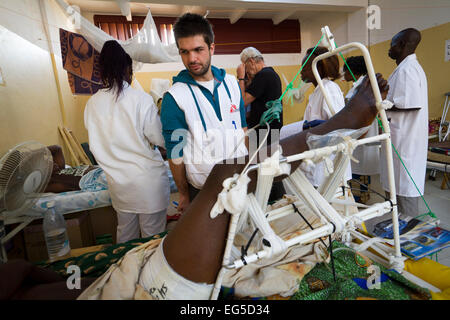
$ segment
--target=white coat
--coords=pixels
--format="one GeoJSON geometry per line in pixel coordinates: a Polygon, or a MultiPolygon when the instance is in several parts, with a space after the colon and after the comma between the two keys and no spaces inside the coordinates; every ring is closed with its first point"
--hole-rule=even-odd
{"type": "Polygon", "coordinates": [[[239,112],[241,96],[240,89],[235,77],[227,74],[223,84],[219,85],[217,89],[219,94],[222,121],[219,120],[211,104],[201,91],[199,87],[195,85],[191,85],[181,82],[176,82],[168,91],[172,96],[181,110],[184,112],[189,129],[186,135],[186,144],[183,148],[183,160],[186,170],[186,176],[189,183],[197,189],[201,189],[212,169],[216,163],[225,159],[231,159],[245,156],[248,153],[245,144],[245,133],[242,128],[240,110],[239,112]],[[192,90],[190,92],[189,85],[192,90]]]}
{"type": "MultiPolygon", "coordinates": [[[[400,63],[388,79],[389,89],[387,100],[391,101],[398,109],[420,108],[420,110],[400,112],[395,111],[387,112],[387,116],[390,121],[391,138],[393,144],[397,150],[420,191],[423,195],[425,180],[428,142],[428,106],[427,83],[426,75],[419,63],[415,54],[411,54],[400,63]]],[[[396,190],[397,195],[408,197],[416,197],[420,196],[411,179],[402,165],[397,155],[393,152],[394,174],[396,190]]],[[[385,155],[384,148],[381,148],[380,175],[382,185],[385,191],[389,191],[387,168],[387,163],[385,159],[385,155]]]]}
{"type": "MultiPolygon", "coordinates": [[[[358,163],[354,162],[351,163],[352,173],[360,175],[372,175],[379,174],[380,147],[376,145],[375,146],[363,145],[356,148],[353,153],[353,157],[360,161],[358,163]]],[[[367,133],[364,138],[372,137],[378,135],[378,123],[376,118],[371,125],[367,133]]],[[[348,92],[345,98],[350,99],[355,93],[356,88],[361,84],[364,79],[364,76],[361,76],[355,83],[354,81],[352,88],[348,92]]]]}
{"type": "Polygon", "coordinates": [[[155,105],[151,96],[144,92],[133,88],[124,81],[124,89],[116,102],[116,90],[101,89],[88,100],[84,113],[85,126],[88,131],[90,150],[105,173],[113,207],[117,211],[125,213],[154,213],[167,209],[169,202],[169,180],[166,167],[159,151],[152,148],[150,144],[164,146],[164,140],[162,134],[162,126],[155,105]]]}
{"type": "MultiPolygon", "coordinates": [[[[304,119],[308,121],[317,120],[327,120],[331,118],[331,114],[326,101],[319,86],[318,85],[309,97],[308,105],[305,110],[304,119]]],[[[327,93],[335,113],[338,113],[345,105],[344,96],[339,86],[334,82],[326,78],[322,79],[324,87],[327,93]]],[[[310,168],[306,169],[305,166],[302,166],[309,181],[316,187],[321,185],[325,178],[325,166],[323,162],[319,162],[313,169],[310,168]]],[[[351,168],[350,163],[345,173],[346,181],[351,179],[351,168]]]]}

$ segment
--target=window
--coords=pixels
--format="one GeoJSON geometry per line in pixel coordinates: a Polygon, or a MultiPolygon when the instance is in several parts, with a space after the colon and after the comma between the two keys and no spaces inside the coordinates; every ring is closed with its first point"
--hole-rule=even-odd
{"type": "MultiPolygon", "coordinates": [[[[285,20],[277,25],[274,25],[271,19],[241,19],[232,25],[228,19],[219,19],[211,18],[208,19],[213,26],[216,47],[215,54],[238,54],[245,48],[249,46],[255,47],[262,53],[301,53],[300,24],[298,20],[285,20]]],[[[94,15],[94,24],[113,37],[119,40],[127,40],[136,34],[143,25],[146,16],[133,16],[131,21],[127,21],[125,17],[121,16],[101,15],[94,15]]],[[[153,17],[158,30],[161,41],[166,44],[174,43],[173,27],[176,17],[153,17]]]]}
{"type": "Polygon", "coordinates": [[[118,40],[124,41],[136,35],[143,25],[145,18],[144,16],[133,16],[131,21],[127,21],[124,16],[108,15],[94,15],[94,24],[101,29],[106,33],[110,35],[114,38],[118,40]]]}

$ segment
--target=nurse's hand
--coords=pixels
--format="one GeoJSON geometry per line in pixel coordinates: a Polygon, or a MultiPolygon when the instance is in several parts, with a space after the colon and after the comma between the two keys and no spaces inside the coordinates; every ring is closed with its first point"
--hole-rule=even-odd
{"type": "Polygon", "coordinates": [[[188,207],[190,203],[189,196],[189,194],[184,194],[180,193],[178,202],[177,211],[182,214],[185,212],[188,207]]]}

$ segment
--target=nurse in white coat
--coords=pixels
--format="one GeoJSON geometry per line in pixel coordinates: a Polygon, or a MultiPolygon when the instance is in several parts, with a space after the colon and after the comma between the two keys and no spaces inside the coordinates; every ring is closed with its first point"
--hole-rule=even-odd
{"type": "Polygon", "coordinates": [[[165,231],[166,221],[166,212],[169,202],[169,180],[166,168],[159,150],[152,146],[164,146],[161,124],[157,109],[151,96],[140,90],[135,89],[130,86],[132,75],[132,61],[130,57],[116,41],[107,41],[103,46],[100,56],[100,65],[103,84],[106,88],[99,91],[88,100],[84,114],[85,127],[88,131],[90,149],[100,166],[105,171],[112,203],[118,217],[117,242],[121,243],[141,237],[146,237],[165,231]]]}
{"type": "MultiPolygon", "coordinates": [[[[427,84],[426,76],[414,53],[421,39],[420,31],[410,28],[400,32],[393,37],[389,51],[389,57],[396,61],[397,67],[388,79],[389,89],[387,99],[395,105],[387,112],[387,116],[390,121],[391,138],[394,145],[415,182],[421,194],[424,194],[428,140],[428,107],[427,84]]],[[[419,214],[419,201],[420,195],[397,156],[393,151],[394,173],[399,213],[414,217],[419,214]]],[[[381,148],[381,182],[385,191],[389,191],[387,168],[383,148],[381,148]]]]}
{"type": "MultiPolygon", "coordinates": [[[[355,179],[358,179],[358,176],[368,176],[367,186],[370,184],[370,176],[379,174],[379,159],[380,149],[379,145],[363,145],[356,148],[353,153],[353,157],[360,162],[352,162],[351,167],[355,179]]],[[[352,56],[347,59],[343,67],[343,76],[345,81],[350,82],[355,81],[345,97],[346,103],[355,94],[355,90],[362,82],[367,72],[363,56],[352,56]]],[[[378,123],[376,118],[363,138],[366,138],[378,135],[378,123]]],[[[361,197],[361,202],[367,201],[361,197]]],[[[365,190],[361,189],[361,192],[368,192],[365,190]]]]}
{"type": "MultiPolygon", "coordinates": [[[[315,57],[329,51],[323,47],[317,47],[305,66],[303,68],[301,72],[302,80],[307,83],[311,83],[315,86],[315,90],[310,95],[304,115],[304,120],[308,121],[317,120],[326,120],[331,119],[332,115],[324,96],[313,74],[311,65],[315,57]]],[[[324,87],[330,100],[335,113],[338,113],[345,105],[344,97],[340,87],[333,81],[340,78],[339,67],[339,61],[336,55],[318,62],[317,67],[319,73],[322,79],[324,87]]],[[[320,186],[325,179],[325,167],[324,162],[316,163],[315,168],[307,167],[302,164],[302,168],[305,172],[306,178],[316,187],[320,186]]],[[[351,180],[351,167],[350,163],[344,177],[346,181],[351,180]]],[[[313,48],[307,50],[304,60],[309,56],[313,48]]]]}

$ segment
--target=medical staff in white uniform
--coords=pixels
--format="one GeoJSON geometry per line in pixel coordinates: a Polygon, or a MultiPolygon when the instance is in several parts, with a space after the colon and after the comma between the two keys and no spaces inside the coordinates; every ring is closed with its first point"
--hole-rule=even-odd
{"type": "MultiPolygon", "coordinates": [[[[319,120],[326,120],[331,119],[332,115],[324,96],[313,74],[311,64],[315,57],[329,51],[323,47],[317,47],[302,70],[301,75],[304,82],[311,83],[315,86],[315,90],[310,94],[307,106],[304,115],[304,120],[308,121],[319,120]]],[[[324,87],[330,100],[334,112],[337,113],[345,106],[344,96],[339,86],[333,81],[340,78],[339,67],[339,62],[337,56],[333,56],[318,62],[317,67],[319,73],[322,79],[324,87]]],[[[316,187],[320,186],[326,177],[325,172],[326,168],[324,162],[319,162],[312,168],[302,164],[302,168],[305,172],[306,178],[316,187]]],[[[351,166],[349,164],[344,176],[346,181],[351,180],[351,166]]],[[[302,65],[311,53],[313,48],[309,48],[302,62],[302,65]]],[[[335,158],[332,155],[331,159],[335,158]]]]}
{"type": "MultiPolygon", "coordinates": [[[[351,166],[353,174],[365,176],[369,176],[379,174],[379,159],[380,149],[379,145],[363,145],[356,148],[353,153],[353,157],[360,162],[352,162],[351,166]]],[[[352,86],[345,97],[346,103],[355,93],[357,88],[362,82],[367,72],[363,56],[352,56],[347,59],[343,67],[345,81],[351,82],[354,81],[352,86]]],[[[379,134],[378,123],[376,118],[365,135],[364,138],[375,136],[379,134]]]]}
{"type": "Polygon", "coordinates": [[[141,237],[145,237],[165,231],[166,223],[166,212],[169,202],[169,180],[167,170],[159,150],[153,146],[163,146],[162,126],[158,115],[158,111],[151,96],[143,91],[135,89],[130,86],[132,74],[132,62],[130,57],[117,42],[112,40],[105,43],[100,54],[100,66],[105,89],[101,89],[88,100],[84,114],[84,122],[88,132],[90,149],[98,163],[105,173],[113,207],[117,213],[118,220],[117,235],[117,242],[121,243],[141,237]]]}
{"type": "Polygon", "coordinates": [[[245,108],[239,86],[236,77],[226,74],[225,70],[211,66],[211,57],[214,52],[214,36],[211,26],[207,20],[200,15],[188,13],[179,18],[174,26],[174,34],[182,61],[186,68],[173,78],[173,85],[164,96],[161,109],[161,118],[166,149],[170,167],[179,192],[178,212],[183,212],[202,187],[214,164],[222,160],[245,156],[247,152],[244,133],[247,128],[245,116],[245,108]]]}
{"type": "MultiPolygon", "coordinates": [[[[392,142],[412,177],[419,190],[417,190],[398,157],[393,150],[394,173],[399,213],[413,217],[419,215],[419,195],[424,193],[428,140],[428,106],[427,81],[425,73],[417,59],[415,51],[421,39],[420,31],[410,28],[400,32],[393,37],[389,51],[389,57],[396,61],[397,67],[388,79],[389,89],[387,99],[395,104],[387,113],[390,125],[392,142]]],[[[381,148],[381,182],[385,191],[389,191],[387,167],[383,148],[381,148]]]]}

